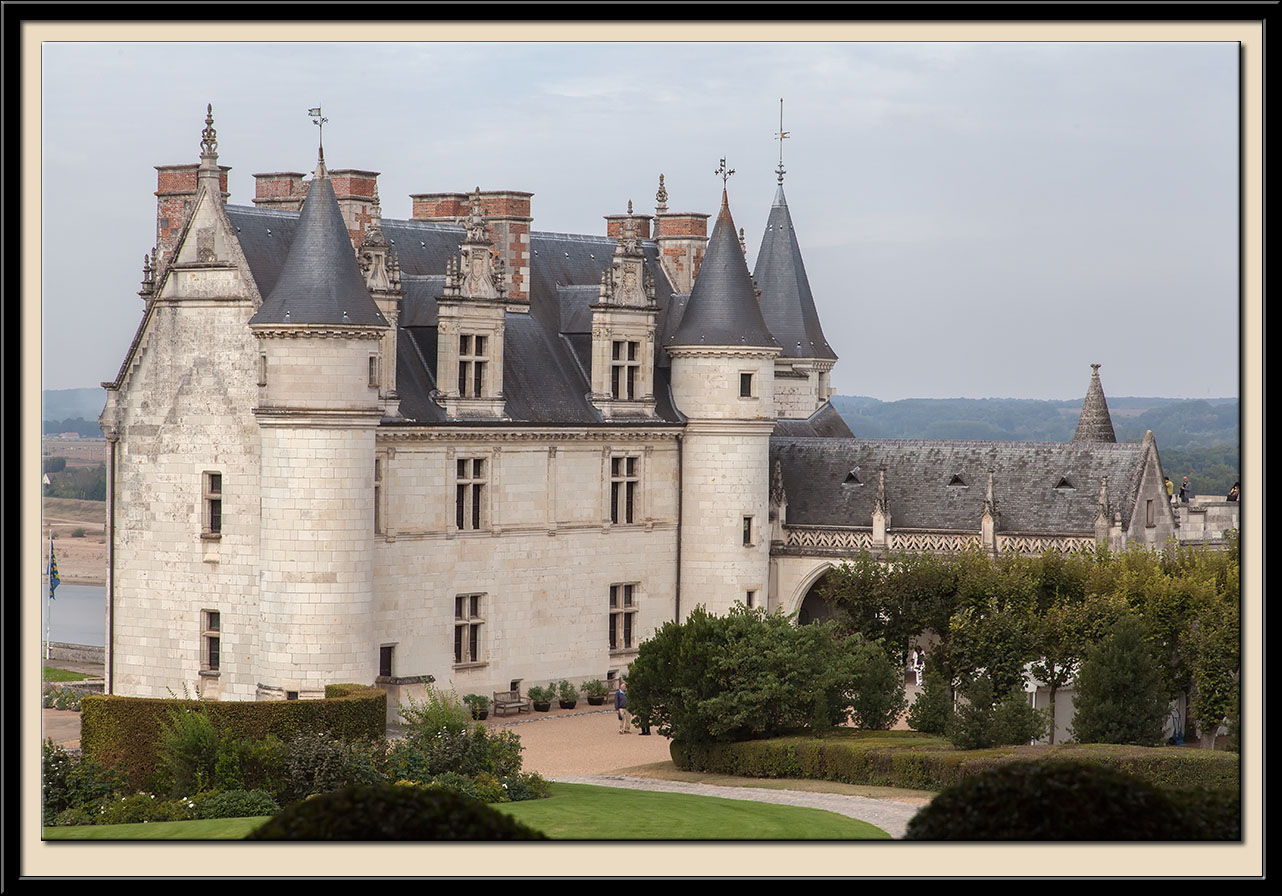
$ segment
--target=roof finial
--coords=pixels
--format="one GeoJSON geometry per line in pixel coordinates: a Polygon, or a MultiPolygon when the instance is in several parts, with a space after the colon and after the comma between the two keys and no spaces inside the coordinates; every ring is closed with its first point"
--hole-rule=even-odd
{"type": "Polygon", "coordinates": [[[726,159],[721,157],[719,167],[714,173],[721,176],[723,180],[723,193],[725,190],[728,177],[735,173],[734,169],[726,169],[726,159]]]}
{"type": "Polygon", "coordinates": [[[786,172],[783,163],[782,154],[783,140],[789,138],[790,133],[784,130],[783,125],[783,98],[780,98],[780,125],[779,130],[775,135],[778,140],[780,145],[779,152],[779,163],[776,171],[778,184],[782,184],[786,172]]]}
{"type": "Polygon", "coordinates": [[[217,155],[217,143],[216,132],[213,126],[212,109],[212,104],[207,104],[207,115],[201,141],[202,159],[210,157],[216,161],[217,155]]]}
{"type": "Polygon", "coordinates": [[[659,187],[656,196],[656,211],[661,214],[667,211],[667,205],[668,195],[664,183],[664,176],[661,172],[659,176],[659,187]]]}
{"type": "Polygon", "coordinates": [[[323,174],[324,168],[323,141],[323,124],[329,120],[322,116],[322,111],[321,107],[316,107],[309,109],[308,114],[313,120],[313,123],[318,126],[319,130],[318,139],[318,168],[323,174]]]}

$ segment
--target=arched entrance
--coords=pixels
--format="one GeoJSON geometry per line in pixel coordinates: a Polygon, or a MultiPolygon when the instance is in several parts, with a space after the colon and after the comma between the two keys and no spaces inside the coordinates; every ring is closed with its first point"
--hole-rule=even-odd
{"type": "Polygon", "coordinates": [[[829,583],[833,571],[829,568],[819,575],[807,590],[798,610],[797,624],[804,625],[826,621],[833,618],[836,613],[835,607],[823,597],[821,592],[829,583]]]}

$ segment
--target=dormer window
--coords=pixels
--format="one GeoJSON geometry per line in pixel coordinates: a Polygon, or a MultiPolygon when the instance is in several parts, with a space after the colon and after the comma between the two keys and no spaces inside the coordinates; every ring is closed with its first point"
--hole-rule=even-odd
{"type": "Polygon", "coordinates": [[[864,484],[858,474],[858,469],[852,469],[847,475],[844,480],[844,484],[853,486],[856,485],[861,486],[864,484]]]}
{"type": "Polygon", "coordinates": [[[959,474],[954,474],[948,483],[948,488],[968,488],[968,484],[964,480],[959,474]]]}
{"type": "Polygon", "coordinates": [[[636,382],[640,368],[639,343],[635,341],[616,340],[612,342],[611,367],[611,396],[617,400],[632,400],[636,398],[636,382]]]}
{"type": "Polygon", "coordinates": [[[1054,487],[1057,492],[1061,494],[1065,494],[1075,492],[1075,487],[1067,477],[1061,477],[1054,487]]]}
{"type": "Polygon", "coordinates": [[[489,359],[487,351],[487,337],[479,334],[464,334],[459,336],[458,393],[461,397],[475,398],[484,397],[485,370],[489,359]]]}

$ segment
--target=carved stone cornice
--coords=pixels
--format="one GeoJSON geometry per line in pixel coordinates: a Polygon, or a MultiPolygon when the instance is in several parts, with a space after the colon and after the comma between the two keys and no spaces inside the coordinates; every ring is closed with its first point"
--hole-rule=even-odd
{"type": "Polygon", "coordinates": [[[276,338],[340,338],[378,340],[384,335],[386,327],[339,327],[331,325],[292,325],[271,324],[269,325],[251,325],[250,329],[257,338],[263,339],[276,338]]]}
{"type": "Polygon", "coordinates": [[[544,429],[512,430],[507,423],[503,429],[471,426],[393,429],[382,426],[376,434],[377,443],[400,442],[442,442],[453,443],[487,441],[524,443],[569,442],[623,442],[674,441],[680,437],[682,430],[674,428],[634,430],[630,429],[602,428],[598,430],[550,430],[544,429]]]}
{"type": "Polygon", "coordinates": [[[669,344],[664,347],[670,356],[693,357],[748,357],[757,358],[778,356],[782,351],[782,347],[746,346],[682,346],[669,344]]]}

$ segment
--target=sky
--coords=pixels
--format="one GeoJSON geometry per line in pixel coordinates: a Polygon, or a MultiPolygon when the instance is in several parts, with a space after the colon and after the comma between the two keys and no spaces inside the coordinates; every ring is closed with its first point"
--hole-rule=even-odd
{"type": "Polygon", "coordinates": [[[878,397],[1079,399],[1097,362],[1107,396],[1236,397],[1239,391],[1239,50],[1232,42],[978,42],[602,42],[236,43],[46,42],[42,48],[42,388],[92,387],[115,377],[140,320],[142,260],[155,243],[156,165],[197,162],[206,106],[212,102],[220,164],[230,165],[230,204],[251,204],[254,172],[313,171],[318,137],[307,109],[322,106],[327,165],[377,171],[384,217],[407,218],[412,193],[504,188],[531,192],[534,230],[604,234],[606,214],[653,211],[659,175],[664,173],[670,211],[716,212],[720,198],[719,161],[736,171],[727,184],[731,208],[754,263],[776,186],[782,97],[784,187],[825,334],[839,357],[832,380],[838,394],[878,397]]]}

